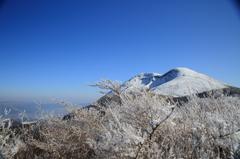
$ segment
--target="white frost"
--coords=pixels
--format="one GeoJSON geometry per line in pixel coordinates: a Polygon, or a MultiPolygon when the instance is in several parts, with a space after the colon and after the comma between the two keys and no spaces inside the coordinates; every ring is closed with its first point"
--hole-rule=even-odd
{"type": "MultiPolygon", "coordinates": [[[[221,82],[208,76],[194,71],[186,68],[175,68],[164,74],[152,73],[142,73],[138,75],[127,81],[131,86],[131,87],[127,89],[130,90],[134,88],[149,89],[150,87],[150,92],[153,93],[165,95],[175,96],[175,97],[179,96],[183,96],[190,95],[195,93],[199,93],[212,90],[215,89],[219,89],[228,87],[228,85],[221,82]]],[[[126,88],[126,81],[122,86],[122,88],[126,88]]]]}

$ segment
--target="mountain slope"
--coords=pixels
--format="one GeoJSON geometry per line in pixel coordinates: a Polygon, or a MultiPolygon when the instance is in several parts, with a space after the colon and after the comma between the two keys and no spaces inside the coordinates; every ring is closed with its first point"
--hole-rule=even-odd
{"type": "MultiPolygon", "coordinates": [[[[229,96],[238,96],[240,100],[240,88],[230,86],[208,76],[194,71],[186,68],[175,68],[164,74],[150,73],[142,73],[134,77],[127,81],[122,84],[121,89],[124,89],[129,83],[130,87],[125,90],[131,91],[135,88],[145,89],[149,90],[149,93],[158,94],[164,99],[171,102],[171,101],[179,103],[181,105],[182,102],[188,102],[188,95],[194,94],[200,98],[204,98],[213,95],[216,97],[220,96],[223,94],[229,96]]],[[[118,103],[121,101],[117,95],[112,95],[110,91],[108,94],[102,97],[88,106],[84,107],[88,109],[91,108],[99,109],[99,106],[107,107],[109,103],[114,102],[118,103]]],[[[63,120],[71,119],[75,115],[70,113],[70,114],[64,116],[63,120]]],[[[100,112],[103,114],[105,112],[100,112]]]]}
{"type": "Polygon", "coordinates": [[[175,68],[164,74],[150,73],[142,73],[134,77],[126,82],[122,85],[122,89],[126,87],[126,83],[129,83],[131,86],[127,89],[130,90],[136,88],[149,89],[149,92],[152,93],[171,96],[177,97],[209,91],[217,89],[227,88],[229,87],[228,85],[221,82],[208,76],[194,71],[186,68],[175,68]]]}

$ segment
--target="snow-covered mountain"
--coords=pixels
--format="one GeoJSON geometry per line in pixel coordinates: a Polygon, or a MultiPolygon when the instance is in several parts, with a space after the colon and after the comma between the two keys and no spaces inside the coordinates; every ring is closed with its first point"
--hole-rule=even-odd
{"type": "MultiPolygon", "coordinates": [[[[136,88],[147,89],[149,93],[153,93],[162,95],[171,96],[171,101],[178,103],[184,102],[188,102],[187,96],[195,93],[198,97],[203,98],[207,97],[208,93],[218,93],[218,90],[222,93],[226,95],[236,95],[240,98],[240,88],[234,87],[221,82],[208,76],[194,71],[187,68],[176,68],[171,70],[164,74],[152,73],[141,73],[127,81],[122,84],[120,89],[124,89],[128,85],[129,87],[125,91],[131,91],[136,88]]],[[[109,93],[91,104],[84,108],[92,108],[99,109],[99,106],[107,107],[109,102],[113,101],[119,103],[120,101],[118,95],[112,96],[111,90],[109,93]]],[[[70,114],[64,116],[63,120],[71,119],[74,115],[70,113],[70,114]]]]}
{"type": "Polygon", "coordinates": [[[226,84],[219,81],[208,76],[194,71],[187,68],[176,68],[171,70],[164,74],[152,73],[141,73],[134,77],[124,83],[123,82],[122,88],[126,87],[126,83],[130,84],[131,86],[126,90],[130,90],[134,88],[149,89],[149,92],[152,93],[165,95],[172,96],[176,97],[189,95],[192,94],[200,93],[217,89],[227,88],[230,87],[226,84]]]}

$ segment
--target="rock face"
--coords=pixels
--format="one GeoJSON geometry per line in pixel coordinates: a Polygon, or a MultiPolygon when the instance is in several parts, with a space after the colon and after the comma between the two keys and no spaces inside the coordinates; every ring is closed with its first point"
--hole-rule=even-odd
{"type": "Polygon", "coordinates": [[[149,89],[149,92],[152,93],[170,96],[177,97],[185,96],[209,91],[217,89],[229,88],[229,86],[228,85],[221,82],[208,76],[194,71],[186,68],[176,68],[171,70],[164,74],[150,73],[142,73],[136,76],[124,83],[122,87],[125,88],[127,83],[131,85],[131,87],[127,89],[132,90],[134,87],[137,88],[149,89]]]}

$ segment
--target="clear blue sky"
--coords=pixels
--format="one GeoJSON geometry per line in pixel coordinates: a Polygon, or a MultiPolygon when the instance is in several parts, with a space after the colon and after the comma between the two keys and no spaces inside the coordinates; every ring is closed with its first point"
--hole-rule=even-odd
{"type": "Polygon", "coordinates": [[[149,1],[145,0],[47,0],[5,0],[0,6],[0,101],[50,101],[49,98],[64,99],[70,102],[92,102],[101,96],[97,91],[98,89],[83,85],[88,82],[94,83],[102,78],[125,81],[138,74],[147,72],[164,73],[175,67],[185,67],[210,76],[223,82],[235,86],[240,87],[240,13],[231,1],[225,0],[153,0],[149,1]]]}

